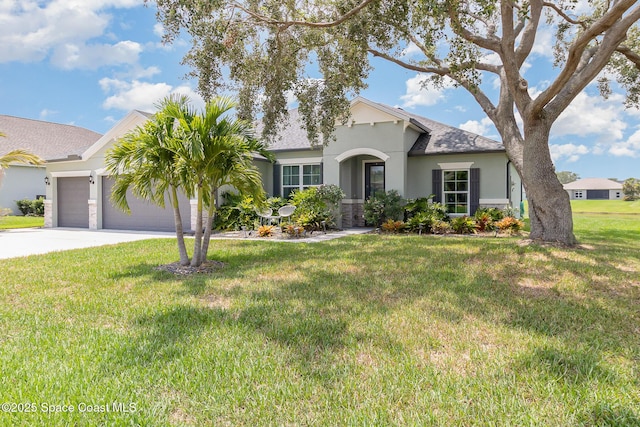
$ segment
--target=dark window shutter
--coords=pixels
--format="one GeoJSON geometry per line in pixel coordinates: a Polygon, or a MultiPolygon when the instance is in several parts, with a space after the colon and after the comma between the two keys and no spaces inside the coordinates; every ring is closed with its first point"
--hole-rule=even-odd
{"type": "Polygon", "coordinates": [[[471,168],[470,171],[470,215],[474,215],[479,206],[480,184],[480,168],[471,168]]]}
{"type": "Polygon", "coordinates": [[[281,195],[281,165],[277,163],[273,163],[273,196],[276,197],[280,197],[281,195]]]}
{"type": "Polygon", "coordinates": [[[442,169],[432,169],[432,194],[434,194],[433,202],[442,203],[442,169]]]}
{"type": "Polygon", "coordinates": [[[320,184],[324,184],[324,177],[323,166],[323,162],[320,162],[320,184]]]}

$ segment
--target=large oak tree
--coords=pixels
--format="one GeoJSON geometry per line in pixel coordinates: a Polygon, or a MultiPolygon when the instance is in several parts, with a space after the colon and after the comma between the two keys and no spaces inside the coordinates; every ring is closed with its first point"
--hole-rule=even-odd
{"type": "Polygon", "coordinates": [[[206,97],[224,88],[225,82],[230,82],[239,92],[241,113],[250,118],[257,107],[262,110],[266,137],[274,136],[286,113],[286,96],[291,90],[297,96],[308,133],[313,140],[329,141],[336,121],[348,115],[348,96],[365,87],[373,56],[382,58],[406,69],[430,74],[437,84],[447,78],[468,91],[492,121],[500,134],[509,157],[521,176],[528,197],[532,239],[575,244],[569,198],[556,176],[548,145],[551,126],[582,90],[608,68],[626,90],[630,104],[638,104],[640,62],[637,21],[640,17],[640,5],[630,0],[553,1],[422,0],[157,0],[159,18],[166,28],[166,41],[171,42],[185,29],[192,37],[193,45],[185,60],[192,68],[201,92],[206,97]],[[556,74],[547,86],[536,92],[530,90],[525,74],[537,35],[542,29],[554,31],[555,37],[556,74]],[[495,96],[483,90],[482,82],[488,78],[497,79],[500,89],[495,96]],[[402,53],[407,46],[415,46],[422,55],[410,60],[402,53]],[[309,65],[313,61],[322,75],[322,80],[309,79],[309,65]]]}

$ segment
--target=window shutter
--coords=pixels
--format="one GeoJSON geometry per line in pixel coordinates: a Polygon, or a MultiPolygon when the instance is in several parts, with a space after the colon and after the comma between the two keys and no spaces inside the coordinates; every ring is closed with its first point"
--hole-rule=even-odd
{"type": "Polygon", "coordinates": [[[433,202],[442,203],[442,169],[432,169],[432,194],[434,194],[433,202]]]}
{"type": "Polygon", "coordinates": [[[324,184],[324,177],[323,166],[323,162],[320,162],[319,167],[320,165],[320,184],[324,184]]]}
{"type": "Polygon", "coordinates": [[[471,168],[470,171],[470,215],[474,215],[479,206],[480,186],[480,168],[471,168]]]}
{"type": "Polygon", "coordinates": [[[280,197],[281,195],[281,165],[278,163],[274,163],[273,166],[273,196],[276,197],[280,197]]]}

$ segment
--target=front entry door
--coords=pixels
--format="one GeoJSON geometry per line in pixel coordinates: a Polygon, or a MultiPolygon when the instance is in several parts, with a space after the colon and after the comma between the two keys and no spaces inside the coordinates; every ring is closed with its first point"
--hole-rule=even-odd
{"type": "Polygon", "coordinates": [[[376,192],[385,190],[385,165],[382,161],[378,163],[365,163],[365,193],[364,198],[367,199],[374,195],[376,192]]]}

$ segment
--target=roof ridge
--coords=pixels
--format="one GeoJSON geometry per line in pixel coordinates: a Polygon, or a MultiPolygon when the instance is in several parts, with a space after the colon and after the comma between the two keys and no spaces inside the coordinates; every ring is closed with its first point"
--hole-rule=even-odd
{"type": "Polygon", "coordinates": [[[4,114],[0,114],[0,117],[15,118],[13,119],[25,120],[47,124],[55,125],[60,126],[66,126],[84,130],[96,133],[101,135],[100,133],[85,127],[80,126],[72,124],[68,124],[44,120],[25,117],[20,117],[12,115],[4,114]]]}

